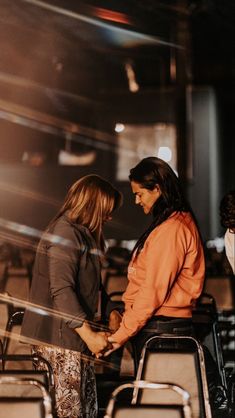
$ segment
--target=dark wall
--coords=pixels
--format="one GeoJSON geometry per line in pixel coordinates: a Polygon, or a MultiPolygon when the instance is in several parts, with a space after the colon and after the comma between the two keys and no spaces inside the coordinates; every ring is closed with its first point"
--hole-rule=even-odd
{"type": "Polygon", "coordinates": [[[219,221],[219,201],[221,194],[221,155],[219,151],[221,138],[219,132],[218,109],[216,96],[212,87],[197,87],[192,90],[192,164],[191,179],[189,179],[188,192],[190,202],[195,213],[201,230],[202,235],[205,240],[211,239],[218,236],[220,228],[219,221]]]}

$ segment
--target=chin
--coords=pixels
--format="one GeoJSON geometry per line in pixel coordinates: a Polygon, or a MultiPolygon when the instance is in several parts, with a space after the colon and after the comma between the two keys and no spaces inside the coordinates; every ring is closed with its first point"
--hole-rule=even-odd
{"type": "Polygon", "coordinates": [[[148,215],[150,211],[148,208],[144,208],[143,210],[146,215],[148,215]]]}

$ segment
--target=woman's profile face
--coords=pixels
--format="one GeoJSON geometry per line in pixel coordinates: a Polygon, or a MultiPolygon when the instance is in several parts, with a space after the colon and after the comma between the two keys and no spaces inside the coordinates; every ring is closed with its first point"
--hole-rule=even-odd
{"type": "Polygon", "coordinates": [[[149,214],[154,204],[158,199],[161,195],[161,191],[158,185],[152,190],[147,189],[142,187],[142,185],[133,181],[131,181],[131,185],[132,191],[135,196],[135,202],[136,204],[141,206],[142,207],[145,214],[149,214]]]}

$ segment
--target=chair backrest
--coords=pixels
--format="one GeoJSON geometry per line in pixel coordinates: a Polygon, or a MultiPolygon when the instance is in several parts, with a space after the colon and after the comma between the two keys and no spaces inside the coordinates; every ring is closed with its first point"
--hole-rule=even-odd
{"type": "Polygon", "coordinates": [[[201,311],[201,312],[210,314],[212,317],[217,318],[218,314],[217,312],[217,308],[215,299],[212,295],[205,292],[203,292],[197,302],[195,306],[195,310],[197,311],[201,311]]]}
{"type": "MultiPolygon", "coordinates": [[[[190,394],[192,413],[193,418],[211,418],[211,412],[209,402],[209,397],[206,377],[204,357],[202,348],[198,342],[192,337],[170,336],[165,336],[161,335],[152,337],[147,341],[142,351],[141,357],[137,374],[137,379],[141,380],[145,380],[165,383],[170,382],[183,388],[190,394]]],[[[153,397],[152,392],[145,390],[134,390],[134,401],[141,403],[159,403],[159,396],[161,401],[170,404],[178,402],[174,393],[167,394],[167,397],[160,393],[153,397]]]]}
{"type": "Polygon", "coordinates": [[[14,418],[18,417],[31,418],[53,418],[52,413],[52,406],[51,399],[44,385],[33,379],[9,377],[3,376],[5,377],[0,377],[0,418],[14,418]],[[33,396],[33,392],[32,388],[37,388],[37,394],[33,396]]]}
{"type": "Polygon", "coordinates": [[[218,327],[218,323],[217,319],[214,315],[207,311],[203,312],[201,308],[200,310],[195,309],[193,312],[193,322],[196,338],[204,347],[207,347],[217,366],[223,386],[226,387],[227,385],[225,373],[222,346],[220,335],[218,327]]]}
{"type": "Polygon", "coordinates": [[[7,378],[7,375],[13,376],[15,373],[15,376],[20,375],[19,377],[29,377],[32,375],[34,379],[35,379],[46,385],[50,393],[54,390],[54,377],[53,370],[50,364],[47,360],[42,357],[38,355],[32,355],[34,354],[27,355],[21,354],[23,355],[0,355],[0,360],[2,360],[4,366],[6,362],[10,364],[13,362],[17,362],[19,364],[25,364],[25,362],[31,363],[31,370],[25,370],[22,366],[19,370],[9,368],[6,370],[4,369],[1,373],[0,371],[0,376],[4,377],[4,374],[7,378]],[[38,363],[39,361],[44,363],[47,371],[37,371],[33,368],[33,364],[38,363]]]}
{"type": "Polygon", "coordinates": [[[128,282],[127,275],[114,274],[110,274],[108,273],[105,279],[104,286],[105,289],[108,295],[115,292],[124,292],[126,289],[128,282]]]}
{"type": "Polygon", "coordinates": [[[204,290],[207,293],[211,294],[214,298],[216,302],[217,309],[220,311],[227,310],[233,310],[235,307],[235,291],[234,276],[208,276],[205,281],[204,290]]]}
{"type": "Polygon", "coordinates": [[[49,380],[47,371],[33,370],[3,370],[5,371],[0,371],[0,378],[5,377],[12,377],[20,379],[25,378],[29,379],[36,380],[41,383],[49,390],[50,388],[49,380]]]}
{"type": "MultiPolygon", "coordinates": [[[[19,355],[23,354],[30,355],[31,353],[31,346],[28,344],[20,342],[20,337],[21,329],[24,313],[24,309],[19,307],[14,307],[14,305],[8,302],[8,320],[5,329],[5,335],[3,341],[3,346],[4,354],[10,354],[19,355]]],[[[16,369],[22,368],[27,369],[31,369],[32,365],[30,366],[29,362],[21,363],[19,364],[18,362],[14,363],[12,362],[10,366],[11,369],[15,368],[16,369]]],[[[8,364],[5,362],[5,368],[8,368],[8,364]]]]}
{"type": "Polygon", "coordinates": [[[108,403],[105,416],[104,418],[125,418],[133,417],[150,418],[155,417],[164,418],[191,418],[190,398],[187,392],[178,386],[164,383],[156,383],[144,381],[134,381],[118,386],[113,392],[108,403]],[[159,390],[161,393],[165,391],[169,394],[171,391],[176,393],[181,400],[175,405],[171,405],[159,403],[159,404],[154,403],[137,404],[133,402],[131,404],[119,399],[120,394],[126,389],[137,390],[149,390],[155,397],[159,390]]]}

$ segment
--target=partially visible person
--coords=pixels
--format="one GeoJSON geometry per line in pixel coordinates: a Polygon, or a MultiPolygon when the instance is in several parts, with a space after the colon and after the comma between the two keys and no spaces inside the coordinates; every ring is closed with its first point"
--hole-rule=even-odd
{"type": "Polygon", "coordinates": [[[225,241],[225,251],[230,264],[234,274],[235,274],[235,190],[232,190],[226,194],[222,199],[220,203],[220,213],[221,225],[226,228],[226,231],[224,239],[225,241]]]}
{"type": "MultiPolygon", "coordinates": [[[[40,307],[44,307],[55,312],[58,316],[50,316],[34,310],[26,309],[22,327],[22,335],[38,341],[38,345],[33,345],[33,352],[47,359],[53,368],[55,380],[56,413],[58,418],[97,418],[97,397],[93,361],[90,356],[108,348],[109,344],[106,332],[96,332],[92,325],[98,306],[98,297],[101,281],[101,258],[104,248],[103,223],[111,219],[112,212],[119,207],[122,199],[121,195],[109,182],[97,175],[88,175],[80,179],[72,185],[59,212],[49,225],[42,237],[37,250],[30,294],[30,302],[40,307]]],[[[43,367],[40,363],[38,369],[43,367]]]]}

